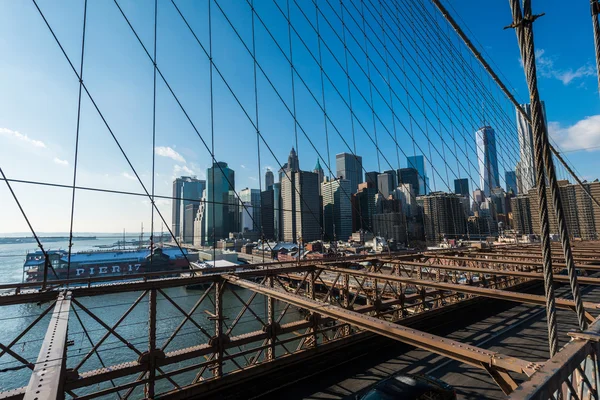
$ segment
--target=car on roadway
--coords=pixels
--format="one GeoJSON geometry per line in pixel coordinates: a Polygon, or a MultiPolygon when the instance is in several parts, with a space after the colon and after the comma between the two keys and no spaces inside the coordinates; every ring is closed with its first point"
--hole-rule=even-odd
{"type": "Polygon", "coordinates": [[[365,394],[359,399],[364,400],[394,400],[398,399],[409,400],[453,400],[457,398],[455,389],[451,386],[441,380],[430,376],[418,374],[406,374],[398,373],[384,379],[376,384],[365,394]]]}

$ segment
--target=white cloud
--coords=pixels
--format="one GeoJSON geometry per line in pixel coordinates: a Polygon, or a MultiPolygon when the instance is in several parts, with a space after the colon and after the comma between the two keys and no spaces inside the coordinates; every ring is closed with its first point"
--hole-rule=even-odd
{"type": "Polygon", "coordinates": [[[248,168],[243,164],[242,164],[239,166],[243,169],[244,169],[248,168]]]}
{"type": "MultiPolygon", "coordinates": [[[[565,69],[556,68],[554,64],[557,57],[549,56],[547,55],[545,49],[539,49],[535,51],[536,57],[536,62],[537,72],[542,76],[548,78],[552,78],[560,80],[564,85],[568,85],[572,82],[577,79],[596,75],[596,70],[592,64],[586,64],[574,70],[571,68],[565,70],[565,69]]],[[[522,66],[523,65],[522,60],[520,60],[522,66]]]]}
{"type": "Polygon", "coordinates": [[[184,157],[172,148],[167,146],[160,146],[155,148],[155,154],[164,157],[170,158],[178,162],[185,163],[186,163],[186,161],[184,157]]]}
{"type": "Polygon", "coordinates": [[[251,180],[253,181],[255,181],[259,180],[255,177],[251,176],[247,178],[251,180]]]}
{"type": "Polygon", "coordinates": [[[562,150],[566,151],[571,150],[585,149],[600,146],[600,115],[589,116],[577,122],[573,126],[563,127],[559,122],[549,122],[548,127],[549,135],[557,141],[562,150]]]}
{"type": "Polygon", "coordinates": [[[173,169],[173,178],[181,176],[194,176],[196,175],[194,171],[185,165],[181,166],[176,164],[173,169]]]}
{"type": "Polygon", "coordinates": [[[42,148],[46,148],[46,144],[43,142],[39,140],[33,139],[29,137],[25,134],[6,128],[0,128],[0,135],[4,135],[10,137],[16,138],[16,139],[24,141],[36,147],[42,148]]]}
{"type": "Polygon", "coordinates": [[[66,166],[70,165],[68,164],[70,163],[66,160],[63,160],[57,157],[54,157],[53,162],[59,165],[66,166]]]}
{"type": "Polygon", "coordinates": [[[133,175],[130,174],[126,172],[122,172],[121,175],[123,177],[130,180],[136,180],[137,178],[133,175]]]}

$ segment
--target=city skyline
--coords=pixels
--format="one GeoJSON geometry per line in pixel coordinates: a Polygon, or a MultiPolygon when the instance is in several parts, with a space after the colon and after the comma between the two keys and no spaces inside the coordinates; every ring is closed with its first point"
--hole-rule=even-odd
{"type": "MultiPolygon", "coordinates": [[[[152,147],[152,66],[112,4],[95,4],[89,16],[94,33],[86,42],[86,85],[149,193],[155,180],[156,202],[165,220],[154,214],[155,230],[171,224],[172,179],[181,176],[196,176],[201,180],[214,161],[198,136],[204,138],[217,159],[227,159],[237,172],[238,187],[257,187],[268,166],[275,174],[281,166],[260,139],[261,157],[257,157],[256,129],[216,75],[213,127],[210,122],[207,79],[209,64],[168,4],[159,4],[159,67],[194,121],[195,131],[160,79],[157,89],[156,145],[152,147]],[[153,177],[152,154],[156,162],[153,177]]],[[[273,88],[259,75],[257,90],[261,111],[260,132],[282,165],[286,160],[280,157],[293,145],[307,167],[319,159],[326,175],[336,174],[333,156],[325,155],[328,147],[341,153],[359,150],[366,171],[400,169],[406,156],[425,155],[432,190],[447,190],[456,178],[479,180],[471,164],[476,164],[472,134],[478,123],[482,105],[479,93],[459,94],[463,107],[451,103],[448,112],[464,116],[464,127],[454,120],[457,142],[462,131],[470,139],[456,149],[441,140],[453,131],[444,117],[441,132],[414,108],[414,101],[400,101],[405,91],[417,96],[409,75],[407,90],[392,75],[392,96],[398,95],[394,119],[382,99],[375,97],[376,128],[369,105],[356,102],[369,89],[366,77],[355,77],[353,117],[341,103],[349,98],[330,100],[335,91],[328,85],[324,97],[319,91],[321,77],[310,56],[297,53],[293,64],[316,99],[327,98],[328,127],[315,114],[324,115],[299,79],[296,121],[273,94],[273,88]],[[405,110],[412,105],[413,117],[405,110]],[[324,139],[328,128],[329,146],[324,139]],[[377,144],[372,140],[377,129],[377,144]]],[[[35,9],[18,2],[3,2],[0,7],[2,37],[12,38],[0,43],[0,49],[4,55],[1,66],[7,77],[0,85],[5,96],[0,100],[0,158],[7,178],[72,185],[73,178],[75,127],[78,82],[46,27],[40,24],[35,9]]],[[[537,46],[542,62],[539,76],[540,88],[546,104],[549,132],[561,148],[570,151],[597,146],[594,74],[589,72],[591,47],[581,5],[554,13],[557,5],[546,4],[548,15],[535,29],[549,34],[559,15],[568,15],[573,24],[573,44],[542,39],[537,46]]],[[[146,194],[87,97],[82,104],[77,186],[146,194]]],[[[140,221],[149,228],[152,212],[150,201],[146,196],[124,196],[115,201],[115,194],[77,190],[74,231],[118,232],[139,230],[140,221]]],[[[497,30],[511,17],[505,4],[491,4],[486,10],[490,17],[484,25],[469,1],[455,7],[483,43],[495,43],[486,51],[519,94],[527,93],[513,35],[497,30]]],[[[36,231],[69,231],[71,191],[67,188],[53,188],[14,183],[14,188],[36,231]]],[[[214,38],[214,61],[233,88],[248,115],[254,115],[253,64],[244,49],[230,54],[231,28],[224,23],[214,38]],[[229,59],[236,69],[226,67],[229,59]]],[[[58,36],[71,60],[79,59],[82,4],[71,7],[43,7],[52,26],[61,26],[58,36]]],[[[0,189],[0,232],[28,232],[28,228],[4,183],[0,189]]],[[[498,142],[501,186],[505,168],[515,169],[517,133],[492,122],[503,142],[498,142]]],[[[584,179],[595,179],[595,149],[566,154],[584,179]]],[[[288,63],[268,72],[281,96],[290,104],[288,63]]],[[[258,52],[260,62],[282,56],[268,35],[262,35],[258,52]]],[[[246,28],[250,7],[225,7],[235,27],[246,28]]],[[[153,19],[149,10],[132,4],[123,11],[136,21],[153,19]]],[[[193,15],[205,22],[206,9],[192,3],[182,8],[183,15],[193,15]]],[[[153,38],[150,25],[135,24],[145,45],[150,46],[153,38]]],[[[265,18],[281,18],[278,11],[260,3],[256,11],[265,18]]],[[[514,126],[514,109],[507,107],[505,114],[514,126]]],[[[435,120],[436,110],[425,110],[428,118],[435,120]]],[[[240,30],[245,41],[251,39],[247,29],[240,30]]],[[[372,68],[386,71],[382,60],[372,68]]],[[[275,30],[275,36],[287,37],[284,31],[275,30]]],[[[333,81],[341,89],[348,82],[333,81]]],[[[199,40],[206,45],[206,37],[200,35],[199,40]]],[[[494,120],[492,109],[485,114],[494,120]]],[[[336,56],[344,57],[342,46],[336,56]]],[[[336,37],[323,37],[333,43],[336,37]]],[[[377,89],[387,89],[380,82],[377,89]]]]}

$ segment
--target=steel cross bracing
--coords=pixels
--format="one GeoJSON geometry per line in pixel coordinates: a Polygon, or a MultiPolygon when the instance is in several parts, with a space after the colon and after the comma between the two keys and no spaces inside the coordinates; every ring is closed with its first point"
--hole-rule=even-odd
{"type": "MultiPolygon", "coordinates": [[[[71,283],[69,294],[57,289],[43,291],[33,288],[15,287],[12,293],[0,296],[0,305],[50,301],[50,306],[25,329],[26,333],[54,308],[54,312],[36,364],[20,356],[14,350],[22,335],[2,345],[0,356],[12,356],[33,372],[31,383],[41,379],[39,357],[46,357],[49,348],[56,353],[52,366],[53,386],[40,387],[47,398],[59,398],[66,393],[84,398],[105,396],[136,397],[143,394],[154,398],[188,396],[217,391],[246,379],[251,379],[295,360],[309,362],[310,357],[339,348],[369,334],[383,335],[486,370],[506,394],[518,387],[510,374],[536,377],[535,371],[544,366],[465,344],[396,324],[409,322],[413,318],[443,310],[450,305],[459,306],[478,296],[539,305],[544,305],[544,297],[519,292],[542,278],[536,270],[540,263],[494,253],[494,260],[484,258],[489,252],[464,250],[456,258],[451,251],[431,252],[425,254],[364,256],[332,261],[285,265],[257,264],[237,273],[227,268],[222,274],[156,279],[146,275],[140,281],[94,285],[91,281],[81,287],[71,283]],[[66,330],[69,310],[99,326],[100,335],[88,335],[91,343],[80,353],[65,350],[69,337],[66,330]],[[107,320],[102,307],[90,307],[86,299],[100,296],[110,304],[110,293],[140,293],[118,319],[107,320]],[[205,284],[205,289],[187,295],[198,298],[191,308],[182,307],[169,288],[205,284]],[[132,336],[123,333],[142,304],[147,304],[148,330],[141,330],[132,336]],[[116,347],[132,357],[116,365],[102,366],[93,361],[105,351],[116,347]],[[166,332],[160,330],[165,305],[176,310],[181,321],[166,332]],[[370,261],[370,267],[356,271],[357,262],[370,261]],[[234,310],[235,318],[226,318],[224,310],[234,310]],[[250,320],[256,325],[248,331],[243,328],[250,320]],[[246,288],[250,292],[241,292],[234,287],[246,288]],[[186,339],[193,333],[193,342],[186,339]]],[[[0,394],[0,398],[22,398],[34,389],[30,387],[0,394]]],[[[593,287],[600,283],[600,278],[582,277],[579,283],[593,287]]],[[[585,303],[587,321],[592,321],[597,304],[585,303]]],[[[558,298],[556,306],[568,309],[575,308],[572,300],[558,298]]],[[[85,327],[72,326],[72,330],[91,330],[91,322],[85,327]]],[[[562,282],[567,277],[555,275],[555,281],[562,282]]]]}

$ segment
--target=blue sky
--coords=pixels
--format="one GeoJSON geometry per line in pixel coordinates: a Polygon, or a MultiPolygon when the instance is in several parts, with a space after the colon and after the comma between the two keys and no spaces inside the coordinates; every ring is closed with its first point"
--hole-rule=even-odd
{"type": "MultiPolygon", "coordinates": [[[[462,47],[462,55],[468,62],[466,69],[442,54],[441,40],[418,24],[421,1],[396,10],[372,0],[345,2],[347,54],[342,43],[341,7],[338,1],[319,0],[319,24],[327,122],[324,117],[315,6],[312,1],[290,1],[292,32],[295,89],[292,94],[286,0],[261,0],[254,3],[261,21],[255,20],[258,102],[258,126],[269,148],[260,140],[260,161],[257,152],[256,115],[254,88],[251,12],[248,1],[220,0],[211,2],[214,71],[213,90],[214,154],[236,171],[236,189],[258,187],[267,166],[276,171],[294,145],[298,147],[301,169],[312,169],[319,155],[326,175],[338,152],[356,150],[368,171],[406,166],[405,155],[425,154],[432,189],[449,190],[455,177],[470,177],[472,190],[478,184],[474,131],[485,118],[498,132],[500,173],[513,168],[518,154],[513,109],[462,47]],[[344,70],[346,53],[349,59],[350,95],[344,70]],[[405,21],[404,31],[398,31],[394,23],[397,16],[405,21]],[[361,8],[365,18],[366,39],[362,31],[361,8]],[[387,16],[383,20],[374,18],[378,11],[387,16]],[[297,125],[292,116],[295,98],[297,125]],[[372,144],[376,134],[380,152],[372,144]],[[234,25],[246,47],[229,24],[234,25]]],[[[151,186],[153,152],[156,160],[155,193],[169,197],[174,176],[194,174],[202,178],[212,161],[198,134],[212,147],[210,101],[209,60],[169,0],[158,0],[158,66],[194,124],[194,129],[159,76],[157,83],[156,148],[152,147],[153,66],[113,2],[89,0],[83,81],[149,191],[151,186]]],[[[32,2],[0,1],[0,165],[9,178],[71,185],[73,174],[78,82],[32,2]]],[[[574,151],[600,145],[600,119],[589,8],[585,1],[565,7],[557,1],[534,2],[534,11],[547,13],[535,25],[540,90],[545,101],[551,134],[584,179],[597,179],[597,149],[574,151]]],[[[468,29],[523,103],[528,97],[514,32],[502,28],[511,22],[508,2],[457,0],[449,8],[468,29]]],[[[144,193],[90,100],[84,95],[82,103],[77,185],[144,193]]],[[[140,222],[149,230],[151,207],[146,198],[77,190],[74,231],[114,232],[139,230],[140,222]]],[[[37,231],[68,231],[71,190],[14,183],[14,188],[37,231]]],[[[83,1],[42,1],[38,3],[73,63],[80,68],[83,1]]],[[[119,3],[150,53],[153,47],[153,1],[123,1],[119,3]]],[[[175,1],[205,49],[209,51],[208,1],[175,1]]],[[[0,232],[26,232],[27,228],[3,182],[0,186],[0,232]]],[[[170,201],[156,201],[170,225],[170,201]]],[[[459,50],[457,39],[437,15],[442,34],[449,34],[459,50]]],[[[422,0],[429,11],[432,5],[422,0]]]]}

